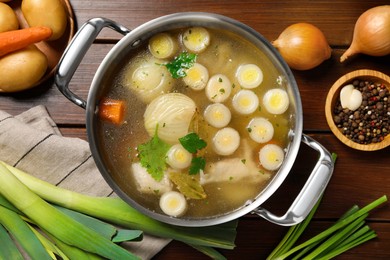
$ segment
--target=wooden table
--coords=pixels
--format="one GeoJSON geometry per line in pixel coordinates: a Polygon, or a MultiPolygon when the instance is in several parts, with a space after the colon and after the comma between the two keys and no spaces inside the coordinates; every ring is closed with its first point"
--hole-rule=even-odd
{"type": "MultiPolygon", "coordinates": [[[[308,71],[293,71],[298,83],[303,105],[304,132],[319,141],[329,150],[339,154],[334,173],[314,220],[304,237],[309,237],[326,228],[354,204],[364,205],[385,194],[390,195],[390,181],[389,148],[374,152],[361,152],[350,148],[341,143],[330,131],[325,119],[324,110],[326,96],[330,87],[340,76],[353,70],[365,68],[374,69],[390,75],[390,56],[382,57],[373,57],[359,55],[343,65],[339,63],[339,58],[351,41],[354,24],[360,14],[367,9],[377,5],[389,4],[388,0],[364,1],[349,0],[321,1],[298,0],[294,1],[201,1],[166,1],[122,0],[118,1],[96,0],[71,0],[78,26],[93,17],[105,17],[116,21],[129,28],[134,28],[156,17],[180,11],[203,11],[219,13],[238,20],[252,27],[271,41],[275,39],[286,26],[298,22],[309,22],[319,27],[325,34],[333,50],[331,58],[315,69],[308,71]]],[[[87,139],[85,127],[85,111],[69,101],[56,89],[52,80],[34,89],[16,94],[0,94],[0,109],[15,115],[39,104],[45,105],[65,136],[87,139]]],[[[278,243],[288,228],[272,224],[258,217],[249,215],[241,218],[238,228],[237,246],[234,251],[221,251],[229,259],[264,259],[278,243]]],[[[390,259],[390,206],[386,205],[372,212],[369,218],[369,225],[377,231],[379,237],[342,255],[338,259],[390,259]]],[[[78,95],[86,99],[91,80],[100,62],[121,36],[109,30],[103,30],[78,69],[69,87],[78,95]]],[[[297,194],[309,173],[316,156],[312,150],[307,149],[303,146],[288,179],[264,206],[276,213],[282,214],[291,203],[293,194],[297,194]]],[[[173,242],[157,255],[155,259],[198,259],[207,258],[195,250],[179,242],[173,242]]]]}

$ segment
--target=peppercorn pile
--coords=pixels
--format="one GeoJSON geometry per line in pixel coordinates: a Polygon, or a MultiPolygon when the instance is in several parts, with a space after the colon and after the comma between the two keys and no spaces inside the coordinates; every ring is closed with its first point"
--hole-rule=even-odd
{"type": "Polygon", "coordinates": [[[361,144],[368,144],[381,142],[390,131],[390,94],[389,89],[385,84],[366,81],[355,80],[353,83],[354,88],[358,90],[362,93],[363,100],[359,108],[354,111],[342,107],[339,99],[336,103],[333,112],[333,120],[337,126],[346,137],[355,142],[361,144]]]}

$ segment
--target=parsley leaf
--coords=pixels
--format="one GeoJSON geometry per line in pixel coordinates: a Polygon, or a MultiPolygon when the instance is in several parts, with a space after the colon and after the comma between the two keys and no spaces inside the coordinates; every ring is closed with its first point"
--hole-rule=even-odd
{"type": "MultiPolygon", "coordinates": [[[[207,143],[202,139],[195,133],[190,133],[185,136],[181,138],[179,138],[179,141],[184,148],[189,152],[193,154],[207,146],[207,143]]],[[[190,175],[194,175],[198,173],[205,168],[206,162],[204,158],[202,157],[194,157],[191,162],[189,173],[190,175]]]]}
{"type": "Polygon", "coordinates": [[[170,147],[167,143],[163,142],[158,136],[158,125],[157,127],[154,136],[147,142],[143,144],[138,145],[138,149],[140,162],[142,166],[146,168],[147,172],[157,181],[161,181],[164,175],[164,171],[166,170],[166,161],[165,163],[166,154],[170,147]]]}
{"type": "Polygon", "coordinates": [[[164,64],[167,68],[170,73],[174,79],[185,77],[186,75],[185,69],[188,69],[192,67],[196,61],[197,55],[186,52],[182,52],[179,56],[175,57],[172,61],[166,64],[164,64]]]}
{"type": "Polygon", "coordinates": [[[204,170],[206,163],[205,159],[202,157],[194,157],[191,162],[191,167],[190,165],[189,173],[190,175],[194,175],[200,172],[200,170],[204,170]]]}
{"type": "Polygon", "coordinates": [[[189,152],[192,153],[196,153],[197,151],[202,149],[207,146],[207,143],[202,139],[195,133],[190,133],[185,136],[180,138],[179,137],[179,141],[184,148],[189,152]]]}

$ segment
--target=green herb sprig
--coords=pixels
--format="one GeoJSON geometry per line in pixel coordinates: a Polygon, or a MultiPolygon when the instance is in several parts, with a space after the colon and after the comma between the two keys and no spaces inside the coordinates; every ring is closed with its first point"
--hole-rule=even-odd
{"type": "MultiPolygon", "coordinates": [[[[207,146],[207,143],[202,139],[195,133],[190,133],[185,136],[179,139],[179,141],[184,148],[191,153],[195,154],[196,153],[207,146]]],[[[198,174],[201,170],[204,170],[206,163],[205,159],[202,157],[197,157],[197,156],[192,159],[190,167],[189,172],[190,175],[194,175],[198,174]]]]}
{"type": "Polygon", "coordinates": [[[176,79],[184,77],[188,74],[184,71],[192,67],[195,63],[197,58],[197,54],[190,53],[186,52],[182,52],[179,56],[175,57],[172,61],[166,64],[164,64],[170,73],[171,73],[172,77],[176,79]]]}

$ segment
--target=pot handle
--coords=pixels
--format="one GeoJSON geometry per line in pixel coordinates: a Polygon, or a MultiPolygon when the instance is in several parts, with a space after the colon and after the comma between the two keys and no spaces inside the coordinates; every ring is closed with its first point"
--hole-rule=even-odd
{"type": "Polygon", "coordinates": [[[332,159],[332,155],[319,143],[312,138],[304,134],[303,133],[302,140],[303,142],[313,149],[319,152],[320,156],[316,164],[304,186],[286,213],[282,216],[277,216],[263,208],[261,206],[252,212],[258,215],[273,223],[284,226],[291,226],[299,223],[305,219],[321,196],[327,185],[332,175],[334,167],[334,163],[332,159]]]}
{"type": "Polygon", "coordinates": [[[130,30],[123,26],[109,19],[103,18],[92,18],[81,27],[75,35],[63,54],[59,62],[55,78],[55,83],[62,94],[75,104],[85,109],[87,102],[69,90],[69,83],[81,61],[92,44],[100,32],[104,27],[108,27],[124,35],[128,34],[130,30]]]}

